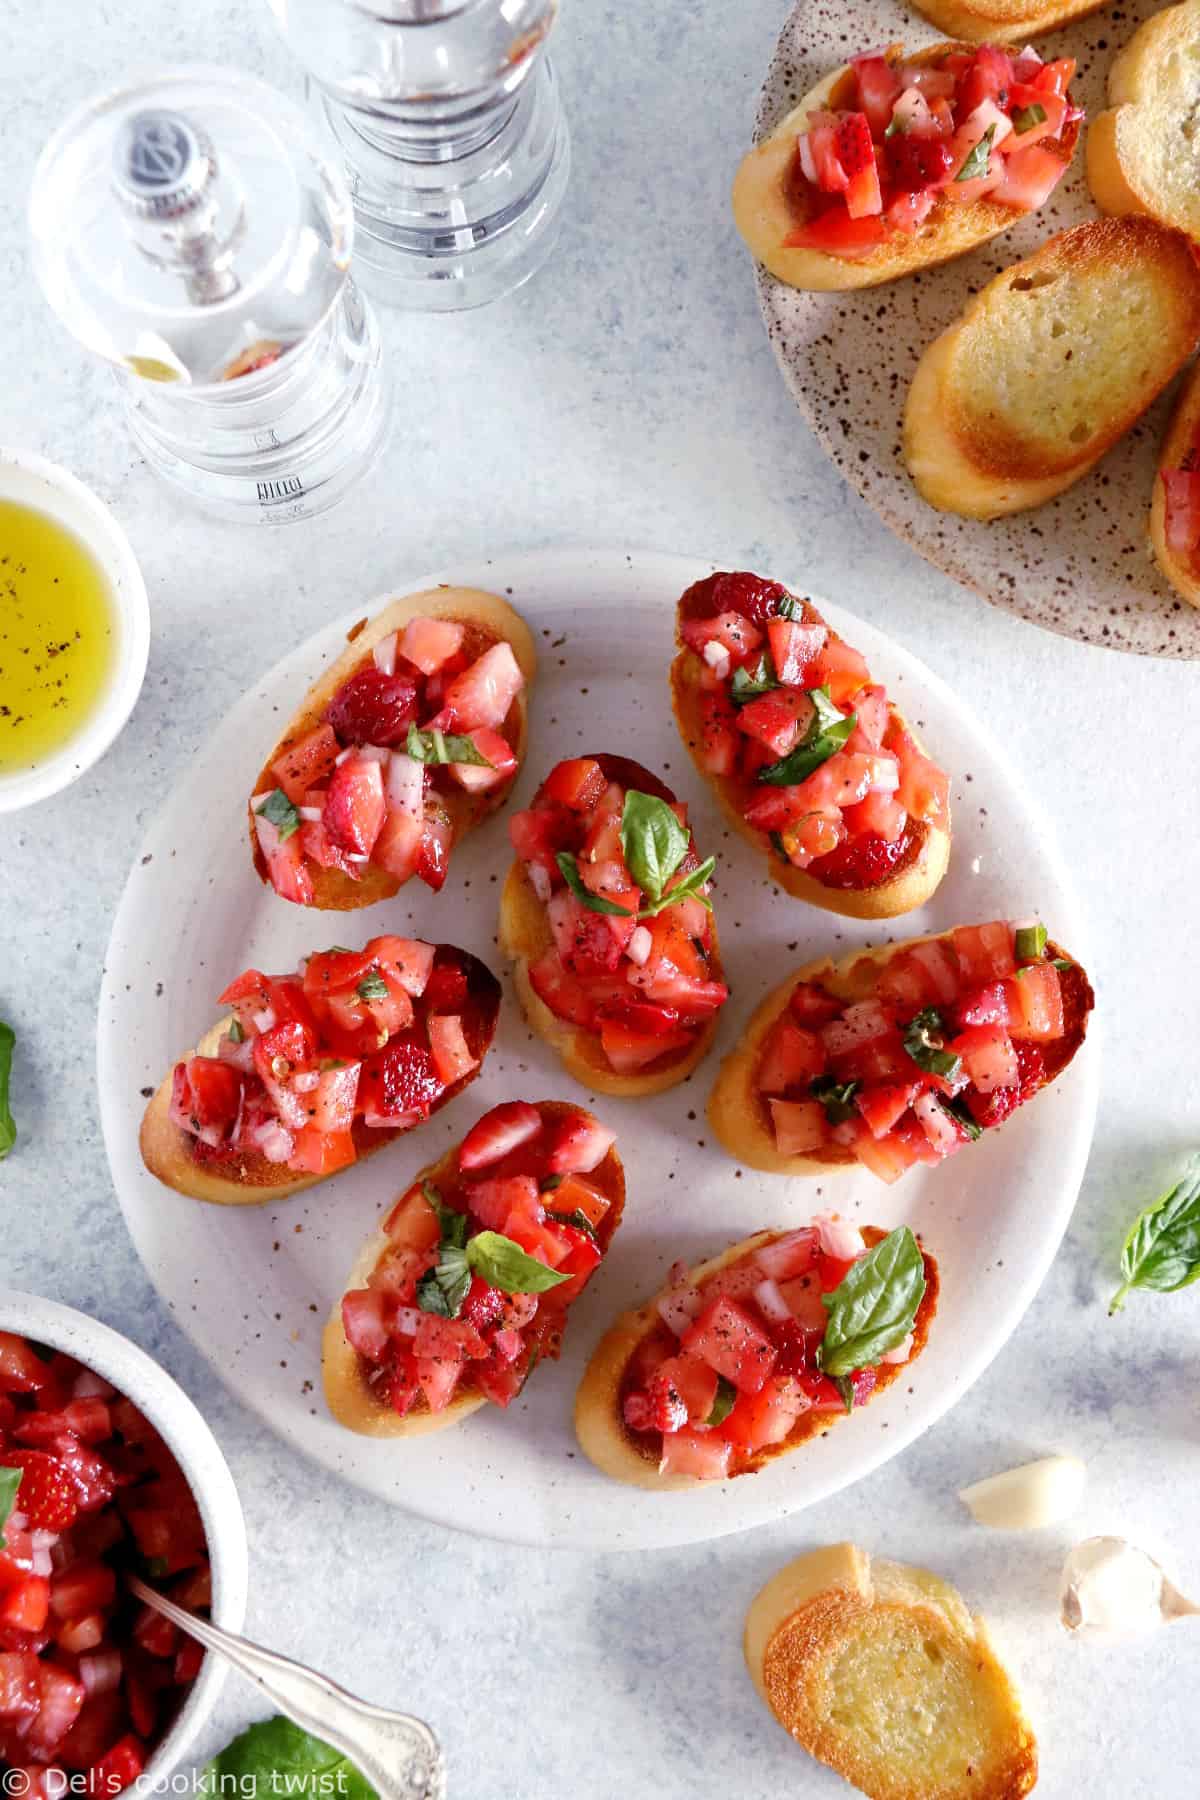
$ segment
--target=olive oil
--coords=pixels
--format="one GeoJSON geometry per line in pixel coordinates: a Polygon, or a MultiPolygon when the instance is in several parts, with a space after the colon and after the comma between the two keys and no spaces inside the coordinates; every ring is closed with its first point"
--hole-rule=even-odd
{"type": "Polygon", "coordinates": [[[70,740],[87,722],[97,707],[115,660],[118,627],[116,609],[108,578],[92,554],[76,535],[41,510],[0,499],[0,774],[35,766],[70,740]]]}

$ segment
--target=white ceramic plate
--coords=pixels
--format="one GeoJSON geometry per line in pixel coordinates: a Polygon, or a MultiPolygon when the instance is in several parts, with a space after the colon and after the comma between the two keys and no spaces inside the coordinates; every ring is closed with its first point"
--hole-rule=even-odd
{"type": "MultiPolygon", "coordinates": [[[[795,400],[837,468],[894,531],[936,566],[1006,609],[1058,633],[1125,651],[1173,657],[1200,658],[1200,611],[1178,599],[1148,553],[1147,522],[1161,438],[1172,402],[1163,397],[1097,467],[1057,500],[1033,511],[986,523],[937,512],[917,496],[900,455],[900,425],[911,376],[923,349],[961,313],[969,298],[997,272],[1029,254],[1053,233],[1097,215],[1086,184],[1082,141],[1070,169],[1046,207],[971,254],[913,277],[854,293],[800,293],[757,270],[760,303],[773,349],[795,400]]],[[[899,0],[880,0],[867,12],[857,0],[798,0],[781,33],[761,97],[756,130],[761,137],[822,77],[853,54],[896,40],[914,48],[946,38],[899,0]]],[[[1113,55],[1161,0],[1132,0],[1118,13],[1103,10],[1036,42],[1043,57],[1074,55],[1079,65],[1072,89],[1092,118],[1106,106],[1106,77],[1113,55]]]]}
{"type": "MultiPolygon", "coordinates": [[[[644,1547],[710,1538],[795,1510],[865,1475],[927,1428],[981,1373],[1020,1319],[1056,1251],[1082,1178],[1096,1105],[1096,1050],[1090,1045],[1061,1080],[1003,1129],[940,1170],[919,1169],[891,1189],[861,1171],[820,1183],[741,1172],[708,1138],[703,1113],[717,1055],[680,1089],[650,1101],[592,1103],[617,1130],[630,1184],[626,1216],[610,1257],[573,1312],[562,1362],[542,1367],[507,1416],[492,1409],[443,1434],[393,1445],[350,1435],[326,1414],[319,1375],[320,1332],[360,1241],[392,1198],[488,1107],[507,1097],[588,1099],[527,1029],[508,987],[497,1042],[479,1081],[423,1130],[367,1163],[282,1205],[234,1210],[179,1197],[144,1172],[136,1145],[143,1098],[216,1015],[215,994],[247,964],[284,971],[306,951],[393,930],[461,944],[500,968],[494,941],[499,886],[510,859],[503,814],[464,843],[440,897],[415,883],[365,915],[318,915],[283,904],[254,877],[244,841],[244,799],[278,723],[343,643],[345,628],[375,606],[355,608],[280,663],[233,710],[183,776],[136,858],[109,943],[99,1020],[99,1085],[106,1140],[117,1191],[141,1258],[177,1319],[245,1403],[310,1456],[378,1495],[439,1522],[516,1541],[559,1546],[644,1547]],[[831,1202],[856,1220],[917,1227],[941,1262],[944,1296],[928,1349],[907,1380],[819,1440],[760,1474],[678,1497],[646,1494],[601,1477],[577,1450],[571,1423],[573,1391],[595,1340],[617,1310],[652,1291],[678,1255],[691,1262],[760,1227],[798,1224],[831,1202]]],[[[545,771],[561,756],[615,748],[662,772],[692,804],[698,843],[719,855],[717,913],[733,993],[717,1047],[724,1052],[764,990],[788,964],[872,938],[872,929],[792,902],[766,880],[761,863],[722,827],[677,738],[665,695],[676,596],[713,565],[662,555],[564,552],[501,557],[404,584],[399,593],[450,580],[506,592],[533,627],[541,655],[528,764],[516,794],[526,804],[545,771]]],[[[976,722],[919,662],[872,628],[828,606],[830,621],[863,651],[952,776],[958,828],[951,871],[931,907],[899,924],[900,933],[1037,911],[1086,960],[1078,911],[1045,826],[976,722]]]]}

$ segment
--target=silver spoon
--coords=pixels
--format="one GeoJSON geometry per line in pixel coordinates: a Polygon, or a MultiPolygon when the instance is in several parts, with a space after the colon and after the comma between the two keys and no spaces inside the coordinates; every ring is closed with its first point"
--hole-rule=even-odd
{"type": "Polygon", "coordinates": [[[131,1574],[126,1578],[131,1592],[205,1646],[222,1655],[259,1688],[280,1711],[305,1730],[331,1744],[357,1766],[383,1800],[445,1800],[446,1780],[444,1761],[438,1739],[427,1725],[414,1717],[369,1704],[313,1670],[199,1618],[169,1600],[131,1574]]]}

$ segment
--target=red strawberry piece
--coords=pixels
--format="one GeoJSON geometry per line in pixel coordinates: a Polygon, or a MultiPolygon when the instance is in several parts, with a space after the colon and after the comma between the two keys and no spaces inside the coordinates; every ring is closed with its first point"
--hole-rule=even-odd
{"type": "Polygon", "coordinates": [[[778,615],[779,602],[791,596],[782,584],[749,572],[720,572],[700,581],[687,590],[679,602],[681,618],[699,619],[715,617],[723,612],[735,612],[757,625],[764,625],[769,619],[778,615]]]}
{"type": "Polygon", "coordinates": [[[841,118],[836,129],[835,143],[837,156],[846,174],[851,180],[864,169],[874,162],[874,147],[869,123],[864,112],[847,113],[841,118]]]}
{"type": "Polygon", "coordinates": [[[867,888],[882,883],[906,860],[913,846],[913,839],[906,829],[893,843],[873,834],[850,837],[835,850],[813,861],[806,872],[823,885],[832,888],[867,888]]]}
{"type": "Polygon", "coordinates": [[[500,1161],[514,1150],[532,1140],[542,1129],[541,1116],[537,1108],[526,1102],[507,1102],[497,1106],[479,1120],[463,1140],[459,1155],[460,1168],[466,1171],[482,1169],[500,1161]]]}
{"type": "Polygon", "coordinates": [[[349,854],[369,856],[382,828],[386,811],[381,764],[353,755],[338,766],[331,777],[321,822],[330,841],[336,848],[349,854]]]}
{"type": "Polygon", "coordinates": [[[17,1501],[31,1528],[37,1530],[62,1531],[73,1525],[79,1510],[77,1483],[58,1458],[46,1452],[28,1449],[8,1449],[0,1458],[5,1466],[23,1470],[17,1501]]]}
{"type": "Polygon", "coordinates": [[[363,1065],[357,1099],[367,1119],[397,1119],[413,1115],[423,1118],[446,1089],[437,1074],[429,1049],[410,1035],[391,1039],[385,1048],[366,1059],[363,1065]]]}
{"type": "Polygon", "coordinates": [[[396,746],[406,738],[408,726],[416,720],[419,706],[418,685],[411,677],[398,673],[389,676],[373,664],[368,664],[348,679],[336,693],[327,710],[326,719],[343,745],[371,744],[386,747],[396,746]]]}
{"type": "Polygon", "coordinates": [[[886,142],[885,154],[889,174],[894,185],[903,192],[918,193],[947,176],[955,158],[948,139],[907,135],[895,132],[886,142]]]}

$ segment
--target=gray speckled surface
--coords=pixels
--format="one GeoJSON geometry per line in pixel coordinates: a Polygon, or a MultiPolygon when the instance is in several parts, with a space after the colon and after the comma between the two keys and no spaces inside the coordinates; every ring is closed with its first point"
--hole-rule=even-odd
{"type": "MultiPolygon", "coordinates": [[[[37,0],[11,0],[0,23],[5,105],[0,117],[0,431],[67,464],[115,504],[143,561],[156,630],[146,688],[130,727],[101,766],[66,795],[4,823],[0,1013],[17,1024],[21,1145],[1,1171],[7,1279],[95,1311],[162,1357],[209,1416],[239,1481],[253,1546],[251,1629],[377,1698],[425,1713],[448,1742],[454,1800],[718,1796],[835,1795],[846,1790],[799,1755],[762,1713],[740,1665],[739,1621],[755,1586],[799,1547],[843,1536],[939,1567],[985,1609],[1023,1682],[1042,1744],[1042,1793],[1185,1800],[1198,1786],[1191,1694],[1200,1673],[1200,1631],[1188,1624],[1129,1652],[1088,1653],[1066,1641],[1051,1618],[1054,1571],[1070,1536],[1125,1529],[1163,1551],[1182,1588],[1200,1591],[1198,1515],[1200,1298],[1138,1298],[1111,1324],[1103,1306],[1124,1221],[1200,1127],[1193,936],[1200,853],[1194,828],[1195,670],[1066,643],[985,606],[901,547],[842,483],[798,417],[776,372],[724,200],[785,7],[774,0],[707,6],[568,6],[557,50],[576,154],[572,208],[557,259],[527,290],[481,315],[387,322],[402,404],[384,467],[336,513],[283,535],[246,535],[180,511],[133,457],[103,374],[85,367],[45,313],[29,279],[21,211],[35,149],[71,103],[154,55],[230,60],[292,85],[262,7],[96,4],[83,30],[37,0]],[[430,566],[497,547],[631,542],[791,570],[904,639],[987,715],[1058,825],[1088,904],[1105,1043],[1104,1096],[1094,1157],[1069,1238],[1035,1305],[994,1367],[937,1428],[869,1481],[797,1520],[703,1548],[636,1557],[546,1556],[441,1532],[340,1487],[266,1435],[182,1340],[139,1269],[111,1193],[96,1111],[92,1039],[99,973],[114,906],[141,830],[190,752],[257,671],[330,614],[430,566]],[[1032,1539],[983,1535],[956,1504],[955,1487],[1011,1460],[1061,1446],[1088,1458],[1093,1484],[1077,1525],[1032,1539]]],[[[208,1737],[213,1746],[257,1707],[232,1685],[208,1737]]]]}

